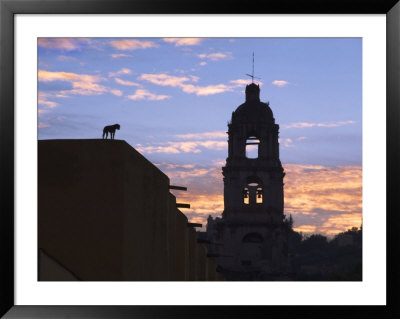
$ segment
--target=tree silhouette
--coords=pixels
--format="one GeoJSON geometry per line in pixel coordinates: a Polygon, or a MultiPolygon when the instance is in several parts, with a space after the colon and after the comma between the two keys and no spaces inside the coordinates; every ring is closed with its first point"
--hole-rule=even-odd
{"type": "Polygon", "coordinates": [[[362,228],[353,227],[344,232],[338,234],[329,241],[327,237],[320,234],[313,234],[306,236],[293,230],[293,219],[290,215],[289,218],[285,218],[285,224],[288,228],[289,259],[293,276],[293,280],[312,281],[321,280],[328,281],[357,281],[362,280],[362,228]]]}

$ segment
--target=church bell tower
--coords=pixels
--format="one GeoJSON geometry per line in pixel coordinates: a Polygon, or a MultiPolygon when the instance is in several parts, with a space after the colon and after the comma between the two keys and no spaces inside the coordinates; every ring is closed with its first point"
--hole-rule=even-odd
{"type": "Polygon", "coordinates": [[[279,158],[279,146],[278,137],[279,125],[276,124],[269,103],[260,102],[260,86],[252,83],[246,86],[245,95],[245,102],[238,107],[232,114],[232,118],[228,125],[228,156],[226,160],[226,164],[222,169],[224,185],[224,211],[219,222],[221,248],[218,263],[225,272],[255,272],[272,273],[283,272],[287,264],[287,229],[284,222],[284,185],[283,181],[285,174],[279,158]]]}

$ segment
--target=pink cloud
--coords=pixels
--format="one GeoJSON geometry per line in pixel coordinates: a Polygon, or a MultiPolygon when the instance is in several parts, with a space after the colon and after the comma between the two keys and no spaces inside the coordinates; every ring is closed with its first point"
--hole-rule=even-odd
{"type": "Polygon", "coordinates": [[[237,80],[232,80],[229,82],[238,86],[244,86],[250,84],[251,84],[251,80],[249,79],[235,79],[237,80]]]}
{"type": "Polygon", "coordinates": [[[50,125],[48,123],[40,122],[39,121],[38,128],[41,128],[50,127],[50,125]]]}
{"type": "Polygon", "coordinates": [[[287,124],[282,125],[282,128],[286,129],[297,128],[302,128],[321,127],[337,127],[347,125],[354,124],[357,122],[350,120],[346,121],[331,122],[319,123],[299,122],[298,122],[287,124]]]}
{"type": "Polygon", "coordinates": [[[116,83],[126,86],[132,86],[141,87],[141,85],[135,82],[130,81],[126,81],[119,78],[116,78],[114,79],[116,83]]]}
{"type": "Polygon", "coordinates": [[[123,75],[131,74],[133,72],[129,69],[127,68],[123,68],[115,72],[110,72],[108,73],[109,77],[115,77],[123,75]]]}
{"type": "Polygon", "coordinates": [[[272,83],[272,84],[277,86],[279,87],[283,87],[289,84],[289,82],[282,80],[274,80],[272,83]]]}
{"type": "Polygon", "coordinates": [[[84,38],[38,38],[38,46],[39,46],[50,49],[56,49],[68,51],[78,50],[81,48],[82,44],[89,43],[90,43],[90,39],[84,38]]]}
{"type": "Polygon", "coordinates": [[[201,59],[205,59],[213,61],[223,60],[228,59],[232,59],[232,54],[230,53],[215,52],[217,53],[203,54],[198,54],[198,57],[201,59]]]}
{"type": "Polygon", "coordinates": [[[74,82],[72,83],[73,89],[69,91],[71,94],[88,95],[100,95],[108,91],[108,89],[104,86],[97,83],[91,82],[74,82]]]}
{"type": "Polygon", "coordinates": [[[65,72],[54,72],[42,70],[38,70],[38,80],[43,82],[60,81],[71,81],[69,82],[75,81],[96,82],[100,81],[101,79],[100,77],[91,75],[84,74],[80,74],[65,72]]]}
{"type": "Polygon", "coordinates": [[[193,141],[173,141],[162,143],[158,143],[155,145],[149,145],[145,146],[140,144],[136,145],[139,151],[147,154],[158,153],[170,153],[174,154],[183,153],[198,153],[202,152],[202,149],[221,150],[225,149],[227,144],[226,141],[219,141],[211,140],[201,141],[195,140],[193,141]]]}
{"type": "Polygon", "coordinates": [[[203,40],[202,38],[164,38],[163,40],[166,42],[175,44],[175,46],[191,46],[200,44],[203,40]]]}
{"type": "Polygon", "coordinates": [[[110,41],[110,45],[119,50],[128,50],[130,51],[140,49],[145,49],[149,48],[158,47],[159,46],[155,43],[150,41],[142,41],[134,39],[130,40],[118,40],[110,41]]]}
{"type": "Polygon", "coordinates": [[[50,111],[46,109],[38,109],[38,115],[41,116],[39,115],[47,113],[50,111]]]}
{"type": "Polygon", "coordinates": [[[204,139],[215,139],[222,138],[226,139],[227,137],[227,133],[224,131],[216,131],[212,132],[203,132],[199,133],[179,134],[174,136],[181,139],[193,139],[197,140],[204,139]]]}
{"type": "Polygon", "coordinates": [[[133,100],[142,100],[159,101],[171,98],[171,96],[165,95],[157,95],[150,92],[146,90],[142,89],[137,89],[139,90],[136,90],[135,94],[131,95],[128,96],[128,99],[133,100]]]}
{"type": "Polygon", "coordinates": [[[197,86],[190,84],[184,84],[180,86],[185,93],[193,93],[197,95],[198,96],[204,96],[217,94],[229,91],[232,91],[232,87],[229,86],[224,84],[211,85],[205,86],[197,86]]]}
{"type": "Polygon", "coordinates": [[[185,82],[191,80],[187,77],[183,76],[182,77],[169,75],[164,73],[160,73],[162,74],[143,74],[137,79],[147,81],[154,84],[162,86],[170,86],[175,87],[180,86],[185,82]]]}
{"type": "MultiPolygon", "coordinates": [[[[286,174],[284,181],[285,203],[285,215],[293,214],[294,222],[294,230],[306,233],[320,233],[331,236],[355,226],[359,227],[362,222],[362,166],[353,166],[331,167],[320,165],[283,164],[286,174]]],[[[219,216],[223,210],[223,184],[221,168],[226,162],[222,159],[207,166],[190,164],[175,164],[161,163],[157,166],[170,178],[172,184],[189,187],[187,192],[176,192],[176,196],[180,200],[191,204],[191,208],[185,211],[190,220],[205,224],[208,215],[219,216]]],[[[180,150],[175,144],[175,152],[180,150]]]]}
{"type": "MultiPolygon", "coordinates": [[[[50,101],[48,100],[49,94],[47,94],[43,92],[39,92],[38,95],[38,105],[44,105],[50,108],[54,108],[58,106],[58,103],[54,102],[55,101],[50,101]]],[[[46,112],[49,110],[39,110],[39,114],[41,114],[46,112]]]]}
{"type": "Polygon", "coordinates": [[[313,222],[319,232],[329,235],[343,231],[354,226],[359,227],[362,221],[362,170],[361,166],[330,167],[319,165],[311,165],[283,164],[286,173],[285,180],[285,210],[286,214],[292,213],[297,228],[305,225],[304,216],[310,216],[309,222],[313,222]],[[302,216],[303,222],[299,224],[296,220],[297,215],[302,216]]]}
{"type": "Polygon", "coordinates": [[[111,56],[114,60],[115,59],[126,57],[132,57],[132,55],[127,54],[123,54],[122,53],[118,54],[111,54],[111,56]]]}
{"type": "Polygon", "coordinates": [[[165,86],[178,87],[184,92],[190,94],[194,94],[198,96],[205,96],[223,93],[232,91],[236,88],[248,83],[248,80],[239,79],[230,81],[231,85],[223,84],[207,85],[205,86],[192,84],[199,82],[199,77],[191,75],[187,76],[175,76],[164,73],[160,73],[158,74],[143,74],[138,77],[138,80],[146,81],[156,85],[165,86]]]}
{"type": "MultiPolygon", "coordinates": [[[[105,80],[99,76],[90,75],[84,74],[80,74],[65,72],[54,72],[42,70],[38,70],[38,77],[39,81],[45,82],[60,81],[66,81],[71,83],[72,88],[68,90],[63,90],[55,92],[51,95],[53,97],[62,98],[66,98],[72,95],[100,95],[106,93],[110,93],[117,96],[122,96],[122,91],[116,89],[112,89],[98,83],[96,83],[105,80]]],[[[38,103],[51,107],[51,103],[56,103],[54,102],[49,102],[46,98],[50,96],[49,93],[48,95],[44,96],[45,95],[39,96],[39,100],[38,103]]],[[[57,103],[52,105],[57,106],[57,103]]]]}
{"type": "Polygon", "coordinates": [[[283,144],[283,146],[287,148],[295,146],[293,144],[293,140],[290,138],[285,138],[281,141],[283,144]]]}
{"type": "Polygon", "coordinates": [[[123,94],[124,93],[120,90],[116,89],[110,89],[109,92],[114,95],[117,96],[122,96],[123,94]]]}

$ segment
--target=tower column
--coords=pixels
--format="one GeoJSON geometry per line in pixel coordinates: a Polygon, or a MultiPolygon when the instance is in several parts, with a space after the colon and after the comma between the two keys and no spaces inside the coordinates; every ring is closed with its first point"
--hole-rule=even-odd
{"type": "Polygon", "coordinates": [[[253,83],[246,87],[246,101],[233,112],[231,121],[228,127],[228,156],[225,167],[223,167],[224,183],[224,213],[222,218],[219,222],[219,233],[221,244],[221,255],[232,257],[219,257],[218,264],[229,273],[271,272],[282,271],[288,254],[282,249],[287,241],[287,236],[284,232],[283,215],[283,174],[276,170],[283,170],[279,158],[278,128],[268,103],[260,102],[260,87],[253,83]],[[246,141],[251,135],[259,139],[257,158],[246,158],[246,141]]]}

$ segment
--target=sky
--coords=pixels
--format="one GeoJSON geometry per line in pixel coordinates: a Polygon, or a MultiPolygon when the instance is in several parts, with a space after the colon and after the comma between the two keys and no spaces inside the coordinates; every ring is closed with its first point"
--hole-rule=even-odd
{"type": "Polygon", "coordinates": [[[119,123],[122,129],[116,132],[116,139],[124,140],[141,153],[169,177],[172,185],[187,186],[188,192],[173,191],[177,201],[191,203],[191,209],[182,209],[190,221],[205,224],[208,215],[220,216],[223,210],[223,190],[222,171],[227,155],[227,125],[232,113],[245,100],[244,89],[251,81],[253,51],[255,82],[261,86],[260,101],[269,102],[276,122],[279,126],[280,158],[286,174],[284,179],[285,215],[294,217],[294,230],[307,234],[318,233],[331,236],[362,224],[362,38],[38,38],[38,139],[70,139],[101,138],[103,126],[119,123]]]}

